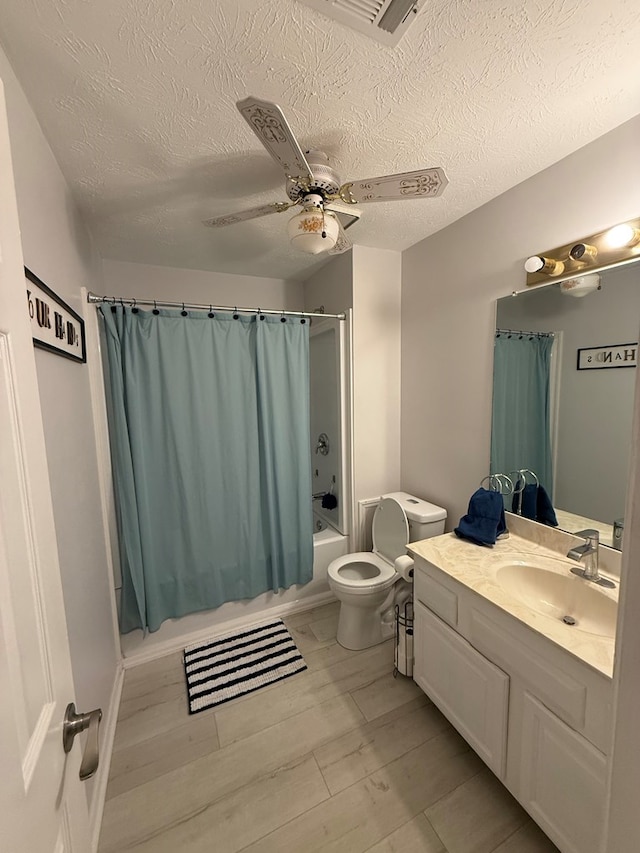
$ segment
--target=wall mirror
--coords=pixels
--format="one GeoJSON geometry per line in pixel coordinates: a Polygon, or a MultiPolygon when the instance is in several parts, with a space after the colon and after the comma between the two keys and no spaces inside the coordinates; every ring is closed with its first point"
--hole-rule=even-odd
{"type": "MultiPolygon", "coordinates": [[[[581,297],[572,294],[555,282],[497,300],[491,457],[491,473],[510,473],[522,469],[532,470],[550,497],[560,529],[575,531],[593,526],[601,531],[601,543],[620,548],[623,538],[623,520],[630,455],[638,336],[640,328],[640,261],[600,272],[600,287],[583,287],[581,297]]],[[[512,510],[512,498],[505,496],[505,508],[512,510]]],[[[524,476],[527,483],[535,482],[531,474],[524,476]]]]}

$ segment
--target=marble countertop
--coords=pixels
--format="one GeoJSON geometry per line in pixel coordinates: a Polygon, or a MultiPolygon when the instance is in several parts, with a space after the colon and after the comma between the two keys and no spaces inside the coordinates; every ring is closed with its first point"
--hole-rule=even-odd
{"type": "MultiPolygon", "coordinates": [[[[508,538],[497,542],[492,548],[479,546],[459,538],[452,533],[408,544],[411,555],[423,558],[460,583],[480,595],[540,634],[546,637],[606,676],[612,677],[615,640],[568,626],[558,619],[538,612],[505,590],[497,579],[497,570],[507,563],[521,559],[552,572],[568,576],[578,584],[589,583],[569,573],[570,567],[575,564],[566,558],[564,554],[512,532],[508,538]]],[[[616,589],[610,590],[593,585],[593,590],[617,602],[618,590],[616,581],[616,589]]]]}

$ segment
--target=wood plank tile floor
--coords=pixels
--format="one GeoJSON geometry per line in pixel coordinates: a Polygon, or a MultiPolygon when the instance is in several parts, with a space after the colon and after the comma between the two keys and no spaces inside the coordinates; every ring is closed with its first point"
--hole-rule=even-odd
{"type": "Polygon", "coordinates": [[[558,851],[410,678],[393,677],[393,647],[391,641],[361,652],[349,652],[336,644],[337,602],[284,619],[306,660],[308,671],[193,717],[188,714],[181,652],[126,671],[99,848],[100,853],[175,853],[239,853],[310,853],[315,850],[342,853],[554,853],[558,851]]]}

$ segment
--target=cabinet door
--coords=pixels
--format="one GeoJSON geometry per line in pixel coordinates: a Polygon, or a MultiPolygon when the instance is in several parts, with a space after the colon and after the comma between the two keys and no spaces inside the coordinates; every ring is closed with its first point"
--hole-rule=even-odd
{"type": "Polygon", "coordinates": [[[522,740],[519,745],[521,757],[520,780],[520,800],[533,818],[564,853],[598,853],[601,849],[605,810],[607,761],[605,756],[584,738],[572,730],[530,694],[524,693],[522,740]]]}
{"type": "Polygon", "coordinates": [[[475,650],[471,645],[420,603],[415,602],[414,679],[458,730],[471,746],[499,778],[504,778],[505,753],[507,723],[509,676],[475,650]]]}

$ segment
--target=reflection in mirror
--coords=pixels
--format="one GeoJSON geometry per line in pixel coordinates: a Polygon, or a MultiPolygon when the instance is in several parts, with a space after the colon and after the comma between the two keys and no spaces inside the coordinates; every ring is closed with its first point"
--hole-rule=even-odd
{"type": "Polygon", "coordinates": [[[577,298],[559,284],[550,284],[498,300],[494,360],[494,388],[491,457],[491,473],[506,472],[516,481],[518,469],[532,469],[551,502],[547,508],[535,505],[535,486],[521,478],[520,505],[514,503],[513,510],[548,524],[554,524],[553,508],[560,528],[574,532],[591,526],[600,530],[602,543],[621,547],[631,439],[635,377],[635,362],[640,321],[640,264],[630,264],[602,272],[600,289],[584,288],[582,298],[577,298]]]}

